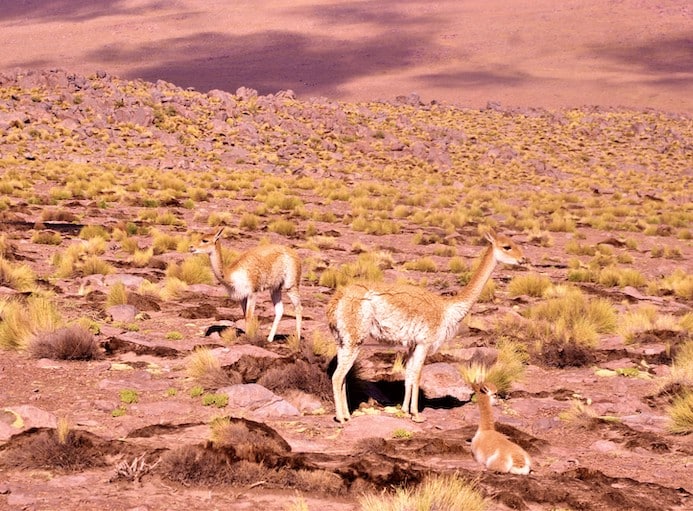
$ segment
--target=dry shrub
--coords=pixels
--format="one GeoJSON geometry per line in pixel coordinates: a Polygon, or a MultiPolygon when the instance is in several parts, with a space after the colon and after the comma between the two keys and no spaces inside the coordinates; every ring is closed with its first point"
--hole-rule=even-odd
{"type": "Polygon", "coordinates": [[[344,482],[340,476],[328,471],[320,470],[292,469],[286,466],[269,467],[263,463],[234,459],[233,452],[227,448],[217,448],[210,444],[206,446],[185,446],[165,454],[158,470],[164,478],[187,485],[226,485],[247,486],[261,484],[266,488],[291,488],[302,491],[333,495],[345,492],[344,482]]]}
{"type": "Polygon", "coordinates": [[[325,371],[318,365],[309,363],[300,359],[291,364],[271,369],[260,378],[257,383],[280,395],[289,390],[298,390],[315,395],[322,400],[330,400],[332,396],[332,390],[331,383],[328,378],[325,371]]]}
{"type": "Polygon", "coordinates": [[[55,331],[36,335],[29,343],[28,349],[32,356],[36,358],[47,358],[57,360],[91,360],[100,358],[101,354],[99,346],[95,340],[93,334],[81,325],[71,325],[71,326],[60,328],[55,331]]]}
{"type": "Polygon", "coordinates": [[[15,467],[25,469],[58,469],[70,472],[78,472],[89,468],[102,466],[106,465],[104,457],[108,448],[100,445],[97,437],[86,432],[75,430],[59,433],[54,429],[31,429],[26,432],[15,436],[0,455],[0,466],[15,467]]]}
{"type": "Polygon", "coordinates": [[[232,452],[235,459],[257,462],[264,462],[272,466],[277,464],[281,457],[289,453],[291,449],[289,445],[278,433],[268,426],[257,422],[227,417],[215,420],[211,426],[212,431],[211,439],[214,446],[228,449],[232,452]]]}
{"type": "MultiPolygon", "coordinates": [[[[235,478],[235,470],[233,461],[228,451],[209,447],[193,446],[184,446],[167,453],[162,457],[161,468],[162,476],[170,480],[185,484],[217,485],[231,483],[235,478]]],[[[256,480],[262,480],[261,476],[256,480]]]]}

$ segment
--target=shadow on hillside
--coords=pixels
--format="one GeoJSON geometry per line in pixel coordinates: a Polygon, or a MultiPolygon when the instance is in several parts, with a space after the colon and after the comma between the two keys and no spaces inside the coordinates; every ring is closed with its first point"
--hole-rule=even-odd
{"type": "Polygon", "coordinates": [[[85,21],[103,16],[124,15],[130,15],[137,16],[156,7],[151,5],[140,8],[126,8],[127,0],[55,0],[28,2],[27,1],[5,0],[0,3],[0,19],[11,19],[15,18],[25,21],[54,21],[58,20],[76,22],[85,21]]]}

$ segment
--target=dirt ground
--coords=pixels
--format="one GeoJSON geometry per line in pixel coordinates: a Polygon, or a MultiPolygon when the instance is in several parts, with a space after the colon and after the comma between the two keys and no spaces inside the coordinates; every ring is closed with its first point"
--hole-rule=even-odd
{"type": "Polygon", "coordinates": [[[578,107],[586,105],[620,106],[692,113],[693,83],[692,8],[686,0],[555,1],[551,0],[390,1],[386,2],[319,0],[206,1],[182,0],[167,2],[148,0],[25,0],[3,2],[0,17],[0,71],[15,68],[62,68],[86,76],[100,69],[123,78],[161,79],[205,92],[213,88],[233,92],[242,85],[266,94],[290,88],[302,98],[321,96],[348,101],[387,99],[415,92],[425,101],[434,100],[480,108],[492,101],[507,107],[578,107]]]}
{"type": "MultiPolygon", "coordinates": [[[[343,427],[334,422],[326,364],[304,353],[301,358],[316,371],[309,373],[319,387],[288,399],[304,412],[298,415],[234,413],[253,434],[262,435],[269,472],[247,463],[245,474],[228,474],[239,460],[207,449],[211,421],[226,413],[191,396],[185,362],[195,346],[210,345],[229,359],[224,368],[245,383],[255,383],[263,371],[291,366],[297,358],[282,341],[224,349],[221,339],[204,334],[211,327],[239,323],[239,307],[226,299],[220,286],[199,287],[172,301],[138,301],[138,330],[110,320],[105,312],[106,283],[94,279],[46,279],[40,285],[55,292],[68,318],[86,315],[99,319],[103,358],[92,361],[37,360],[24,353],[3,350],[0,369],[0,509],[31,510],[285,509],[295,498],[304,498],[310,510],[356,511],[358,494],[418,481],[430,472],[457,472],[478,482],[496,510],[684,510],[693,508],[693,437],[666,432],[667,395],[658,395],[657,378],[667,374],[673,348],[687,339],[683,333],[658,330],[628,346],[616,335],[602,337],[591,362],[581,367],[547,367],[534,362],[495,412],[499,427],[534,456],[534,471],[528,478],[487,473],[472,459],[469,443],[479,418],[474,402],[424,398],[422,425],[398,416],[390,406],[401,400],[402,382],[390,375],[396,351],[371,345],[364,351],[353,405],[364,409],[343,427]],[[57,418],[67,418],[78,435],[71,440],[82,458],[64,460],[77,470],[50,469],[23,453],[36,453],[54,460],[66,453],[48,451],[57,418]],[[558,418],[576,401],[590,404],[602,418],[571,425],[558,418]],[[596,370],[646,368],[650,379],[599,376],[596,370]],[[137,389],[140,402],[128,405],[124,416],[114,416],[122,389],[137,389]],[[116,473],[138,459],[153,471],[133,481],[116,473]],[[17,429],[17,415],[8,408],[32,420],[17,429]],[[182,339],[165,338],[168,332],[181,332],[182,339]],[[177,466],[190,472],[175,479],[177,466]]],[[[674,112],[681,129],[662,130],[635,114],[629,128],[644,124],[643,147],[673,160],[683,154],[693,106],[692,8],[686,1],[458,1],[346,2],[330,1],[196,2],[30,0],[0,3],[0,74],[15,68],[61,68],[85,77],[99,71],[126,79],[162,80],[201,91],[250,87],[264,95],[291,88],[301,101],[316,96],[353,103],[419,94],[424,106],[401,107],[397,136],[434,100],[478,109],[492,102],[534,116],[531,110],[600,105],[589,112],[599,134],[610,135],[609,106],[674,112]]],[[[130,169],[149,158],[141,135],[110,133],[122,154],[89,135],[103,129],[82,119],[60,119],[55,126],[76,126],[89,150],[82,153],[39,138],[33,151],[21,150],[19,166],[35,177],[32,190],[46,202],[34,203],[20,192],[8,195],[2,230],[14,243],[13,260],[29,264],[39,276],[53,275],[52,257],[76,239],[80,224],[115,226],[152,208],[123,204],[108,210],[85,198],[61,201],[60,207],[80,220],[48,227],[64,231],[60,247],[33,243],[36,221],[48,206],[50,187],[63,179],[59,171],[43,178],[42,158],[105,166],[119,160],[130,169]]],[[[434,256],[434,246],[411,242],[421,227],[405,219],[400,234],[377,236],[315,220],[311,228],[332,241],[319,249],[326,268],[355,260],[357,243],[389,251],[399,265],[413,257],[434,256]]],[[[526,298],[510,299],[504,289],[508,281],[528,269],[500,267],[494,275],[499,291],[496,301],[476,304],[470,321],[444,354],[427,362],[459,363],[463,351],[496,343],[490,324],[532,302],[526,298]]],[[[638,250],[622,249],[634,258],[633,267],[651,279],[683,266],[689,274],[693,247],[670,230],[654,236],[628,232],[638,243],[638,250]],[[649,256],[657,246],[677,247],[677,260],[649,256]]],[[[536,269],[556,282],[566,281],[568,233],[552,233],[552,245],[544,246],[515,231],[536,269]]],[[[621,308],[644,303],[678,317],[691,310],[691,300],[584,285],[586,294],[607,297],[621,308]]],[[[167,206],[192,231],[205,231],[205,215],[248,208],[247,197],[220,197],[191,211],[175,201],[167,206]]],[[[114,241],[101,257],[116,267],[116,278],[139,277],[161,281],[165,263],[186,257],[171,250],[143,269],[131,267],[114,241]]],[[[328,335],[323,307],[332,290],[304,281],[305,336],[328,335]]],[[[208,171],[213,139],[161,159],[208,171]]],[[[264,230],[225,240],[241,250],[269,237],[295,246],[307,259],[315,256],[298,237],[287,239],[264,230]]],[[[332,148],[329,154],[353,155],[363,150],[346,119],[335,115],[331,130],[343,134],[344,147],[332,148]]],[[[656,196],[679,178],[673,171],[653,180],[650,198],[623,188],[637,204],[663,201],[656,196]]],[[[458,289],[449,273],[441,269],[433,275],[408,273],[447,294],[458,289]]],[[[469,261],[479,253],[475,229],[467,225],[455,249],[469,261]]],[[[624,233],[579,226],[586,245],[618,237],[624,233]]],[[[303,189],[298,192],[306,205],[325,212],[340,206],[303,189]]],[[[262,296],[258,305],[262,332],[272,323],[271,304],[262,296]]],[[[15,160],[18,139],[3,139],[0,159],[15,160]]],[[[256,146],[249,129],[239,135],[238,146],[251,154],[256,146]]],[[[303,172],[318,177],[335,175],[308,160],[303,172]]],[[[7,132],[34,127],[0,116],[7,132]]],[[[553,190],[561,172],[536,167],[551,176],[541,182],[553,190]]],[[[79,101],[87,109],[92,91],[84,81],[79,101]]],[[[181,111],[189,97],[179,90],[170,93],[181,111]]],[[[683,157],[681,179],[691,180],[691,162],[683,157]]],[[[559,114],[542,113],[555,125],[571,124],[559,114]]],[[[279,333],[294,329],[291,306],[279,333]]],[[[502,149],[489,144],[488,158],[502,160],[502,149]]],[[[39,118],[37,132],[55,128],[39,118]]],[[[56,105],[74,96],[52,94],[56,105]]],[[[290,139],[281,149],[301,152],[290,139]]],[[[390,267],[387,278],[399,278],[398,271],[390,267]]],[[[239,107],[238,117],[248,117],[249,110],[239,107]]],[[[272,122],[258,116],[255,127],[272,122]]],[[[242,158],[229,149],[231,163],[242,158]]]]}

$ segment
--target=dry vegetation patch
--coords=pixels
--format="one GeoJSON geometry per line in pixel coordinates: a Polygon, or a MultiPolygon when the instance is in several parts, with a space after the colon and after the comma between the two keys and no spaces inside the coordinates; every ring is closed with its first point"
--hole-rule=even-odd
{"type": "MultiPolygon", "coordinates": [[[[354,450],[348,460],[328,452],[344,438],[332,422],[332,391],[327,369],[336,349],[325,324],[324,307],[337,287],[356,280],[415,283],[443,294],[453,294],[471,278],[482,235],[490,229],[506,232],[522,245],[533,268],[498,267],[469,323],[450,344],[451,353],[472,346],[493,346],[499,359],[488,375],[513,403],[513,385],[525,385],[534,405],[509,434],[519,436],[524,429],[546,439],[539,452],[544,473],[521,484],[487,473],[471,489],[515,509],[605,509],[624,504],[638,510],[686,506],[690,488],[677,492],[664,483],[668,473],[683,488],[680,472],[691,430],[691,350],[693,277],[685,263],[691,259],[690,154],[693,126],[689,117],[653,111],[589,108],[508,111],[497,107],[476,110],[418,100],[345,104],[322,98],[298,102],[289,92],[261,97],[252,91],[199,93],[162,82],[127,81],[103,74],[78,78],[61,71],[0,75],[0,348],[20,360],[7,394],[20,401],[41,379],[39,407],[70,410],[86,420],[119,431],[138,421],[162,420],[151,410],[183,404],[190,414],[211,417],[224,406],[212,392],[228,384],[260,383],[282,397],[297,389],[319,398],[326,413],[281,424],[299,442],[317,441],[329,458],[289,452],[281,435],[230,418],[211,420],[211,439],[129,454],[121,471],[127,481],[139,481],[144,473],[195,487],[288,489],[342,496],[355,506],[359,495],[376,507],[421,505],[423,509],[472,509],[442,495],[468,481],[464,470],[450,476],[448,468],[474,464],[466,454],[465,431],[420,434],[403,427],[354,450]],[[280,335],[271,345],[260,335],[274,312],[266,295],[257,301],[258,318],[242,325],[240,307],[223,296],[206,259],[188,254],[198,232],[224,225],[229,239],[221,257],[228,263],[249,247],[267,242],[293,246],[303,259],[304,339],[280,335]],[[138,403],[130,403],[125,417],[112,417],[99,386],[118,378],[138,380],[138,403]],[[225,367],[211,351],[245,345],[271,350],[278,358],[245,355],[225,367]],[[616,454],[595,452],[594,443],[620,434],[644,449],[625,446],[632,460],[616,454]],[[103,308],[122,303],[136,307],[135,322],[119,324],[106,321],[103,308]],[[629,399],[645,392],[627,370],[646,371],[654,388],[635,411],[629,399]],[[36,367],[35,357],[71,360],[69,373],[36,367]],[[612,362],[612,379],[600,378],[596,390],[592,364],[612,362]],[[568,470],[553,446],[587,466],[568,470]],[[58,390],[84,385],[85,399],[76,400],[58,390]],[[84,361],[103,356],[109,361],[97,370],[84,361]],[[569,398],[580,404],[557,422],[569,398]],[[546,382],[520,376],[539,369],[546,382]],[[650,428],[655,436],[646,438],[638,428],[650,428]],[[151,393],[148,385],[173,389],[151,393]],[[545,389],[559,381],[560,393],[545,389]],[[603,402],[587,404],[595,393],[603,402]]],[[[60,437],[49,429],[20,435],[0,448],[2,464],[12,479],[38,468],[78,471],[111,463],[109,448],[81,429],[60,437]]],[[[386,415],[377,391],[402,387],[396,353],[369,347],[362,374],[383,374],[381,382],[360,381],[370,413],[386,415]]],[[[432,407],[432,427],[444,430],[466,411],[432,407]]]]}

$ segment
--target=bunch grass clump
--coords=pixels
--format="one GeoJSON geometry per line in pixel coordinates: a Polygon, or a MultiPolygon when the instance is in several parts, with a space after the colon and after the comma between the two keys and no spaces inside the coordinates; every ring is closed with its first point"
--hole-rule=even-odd
{"type": "Polygon", "coordinates": [[[179,279],[189,285],[198,284],[214,284],[214,279],[207,256],[203,254],[198,254],[187,258],[179,263],[170,263],[166,271],[166,276],[179,279]]]}
{"type": "Polygon", "coordinates": [[[418,485],[412,488],[403,487],[397,489],[393,492],[386,492],[379,494],[366,494],[359,498],[359,504],[361,511],[406,511],[412,510],[421,511],[483,511],[488,509],[489,504],[475,484],[456,474],[432,474],[427,477],[418,485]]]}
{"type": "Polygon", "coordinates": [[[205,388],[217,388],[234,383],[223,369],[219,360],[209,348],[198,348],[189,356],[186,365],[186,371],[188,376],[205,388]]]}
{"type": "Polygon", "coordinates": [[[611,333],[615,331],[617,318],[615,310],[610,301],[601,298],[593,299],[588,298],[577,288],[557,286],[553,288],[553,296],[549,296],[546,300],[531,307],[526,311],[527,318],[535,322],[543,322],[548,326],[554,338],[573,341],[591,347],[596,346],[600,334],[611,333]]]}
{"type": "Polygon", "coordinates": [[[123,305],[128,303],[128,293],[126,287],[122,281],[118,281],[110,287],[107,293],[105,303],[106,307],[109,307],[119,305],[123,305]]]}
{"type": "Polygon", "coordinates": [[[0,347],[7,349],[23,350],[27,348],[32,338],[40,333],[52,332],[61,326],[62,317],[52,300],[46,296],[38,295],[32,295],[24,301],[14,300],[0,300],[0,347]]]}
{"type": "Polygon", "coordinates": [[[24,264],[16,264],[0,257],[0,286],[8,287],[20,292],[31,291],[36,288],[36,275],[30,267],[24,264]]]}
{"type": "Polygon", "coordinates": [[[672,433],[679,434],[688,434],[693,433],[693,389],[689,389],[675,397],[667,411],[669,418],[668,428],[672,433]]]}
{"type": "Polygon", "coordinates": [[[513,278],[508,285],[508,292],[511,297],[515,297],[524,295],[534,297],[542,297],[545,292],[552,286],[551,280],[546,276],[535,273],[530,273],[525,275],[520,275],[513,278]]]}

